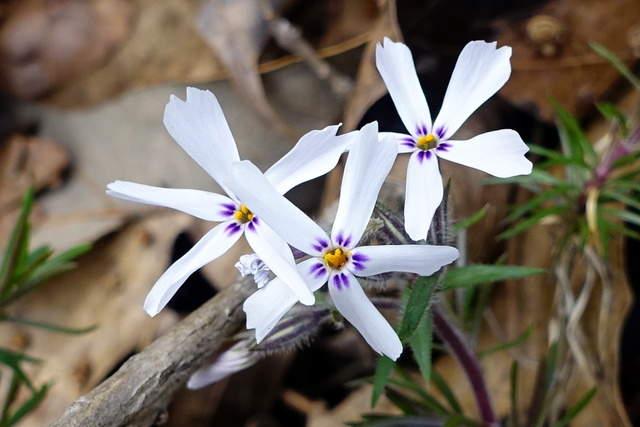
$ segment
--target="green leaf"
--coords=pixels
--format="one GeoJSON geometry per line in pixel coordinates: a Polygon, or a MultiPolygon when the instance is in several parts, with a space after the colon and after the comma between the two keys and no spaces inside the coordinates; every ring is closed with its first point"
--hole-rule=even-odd
{"type": "Polygon", "coordinates": [[[443,427],[453,427],[462,426],[479,427],[484,424],[478,421],[468,418],[462,415],[457,414],[449,417],[446,421],[443,427]]]}
{"type": "Polygon", "coordinates": [[[602,45],[593,41],[589,43],[591,48],[597,53],[604,58],[610,62],[618,71],[622,75],[634,86],[636,90],[640,90],[640,81],[626,65],[611,51],[602,45]]]}
{"type": "Polygon", "coordinates": [[[395,362],[386,356],[379,356],[378,362],[374,376],[373,381],[373,388],[371,400],[371,407],[375,406],[385,387],[389,378],[391,372],[395,364],[395,362]]]}
{"type": "Polygon", "coordinates": [[[545,272],[545,270],[540,268],[535,267],[504,265],[470,265],[448,270],[444,276],[442,289],[445,290],[462,287],[474,286],[483,283],[487,283],[525,277],[545,272]]]}
{"type": "Polygon", "coordinates": [[[432,380],[434,384],[442,394],[447,401],[449,405],[454,413],[462,414],[463,411],[455,395],[444,379],[440,375],[436,370],[433,370],[432,375],[432,380]]]}
{"type": "Polygon", "coordinates": [[[511,405],[510,410],[510,421],[512,426],[516,427],[520,426],[520,423],[518,413],[518,366],[517,361],[513,360],[510,371],[510,401],[511,405]]]}
{"type": "Polygon", "coordinates": [[[20,367],[19,364],[24,361],[35,363],[39,363],[39,360],[26,357],[26,356],[4,349],[0,349],[0,363],[10,368],[14,373],[18,380],[26,384],[29,389],[33,392],[35,392],[35,389],[31,383],[27,376],[20,367]]]}
{"type": "Polygon", "coordinates": [[[582,130],[578,120],[570,114],[558,103],[554,99],[550,101],[556,112],[558,119],[558,125],[561,142],[565,154],[573,159],[575,165],[581,165],[594,167],[597,156],[591,143],[582,130]]]}
{"type": "Polygon", "coordinates": [[[569,424],[572,419],[581,411],[585,408],[595,395],[597,391],[596,386],[587,392],[575,405],[571,407],[563,417],[554,424],[554,427],[563,427],[569,424]]]}
{"type": "Polygon", "coordinates": [[[397,365],[395,367],[395,371],[401,379],[392,378],[389,382],[391,384],[414,392],[421,400],[423,405],[431,411],[436,414],[443,416],[451,415],[451,413],[436,399],[430,394],[423,389],[420,385],[416,384],[414,379],[405,371],[397,365]]]}
{"type": "Polygon", "coordinates": [[[483,350],[478,353],[478,357],[481,359],[492,354],[512,348],[520,345],[527,341],[534,329],[532,325],[524,331],[521,335],[517,337],[513,340],[503,343],[488,349],[483,350]]]}
{"type": "Polygon", "coordinates": [[[426,384],[430,383],[431,374],[432,332],[432,320],[430,311],[427,311],[420,321],[414,333],[409,336],[408,340],[413,352],[413,356],[419,368],[421,374],[426,384]]]}
{"type": "Polygon", "coordinates": [[[625,116],[612,104],[608,102],[595,102],[596,107],[602,115],[608,122],[613,123],[619,123],[621,127],[621,134],[625,136],[628,132],[628,129],[626,125],[627,120],[625,116]]]}
{"type": "MultiPolygon", "coordinates": [[[[543,207],[549,200],[560,196],[567,195],[567,189],[561,188],[554,188],[542,192],[528,200],[528,201],[516,207],[504,220],[504,222],[509,223],[519,219],[530,212],[532,212],[543,207]]],[[[563,202],[555,203],[556,205],[563,202]]]]}
{"type": "Polygon", "coordinates": [[[477,223],[485,216],[489,209],[489,204],[484,204],[486,205],[477,212],[471,216],[462,220],[458,221],[452,225],[452,230],[457,233],[462,230],[468,228],[477,223]]]}
{"type": "Polygon", "coordinates": [[[90,326],[85,328],[70,328],[52,324],[31,321],[23,319],[8,317],[0,317],[0,322],[5,322],[23,325],[51,331],[61,333],[75,335],[84,334],[92,331],[97,329],[97,325],[90,326]]]}
{"type": "Polygon", "coordinates": [[[30,231],[29,218],[34,198],[34,194],[33,189],[29,189],[24,198],[20,215],[13,230],[4,254],[2,264],[0,267],[0,298],[11,292],[12,280],[14,273],[20,266],[26,256],[30,231]]]}
{"type": "Polygon", "coordinates": [[[398,335],[403,341],[413,334],[428,308],[433,290],[438,280],[438,276],[434,275],[433,276],[421,277],[415,282],[413,288],[411,289],[398,335]]]}
{"type": "Polygon", "coordinates": [[[46,395],[48,391],[49,386],[50,385],[46,384],[38,390],[32,393],[29,399],[22,404],[9,418],[5,424],[7,427],[16,425],[23,417],[31,412],[39,405],[46,395]]]}
{"type": "Polygon", "coordinates": [[[544,218],[553,215],[559,215],[570,210],[570,206],[564,205],[556,205],[541,209],[531,216],[515,225],[497,236],[502,239],[506,239],[518,234],[539,223],[544,218]]]}

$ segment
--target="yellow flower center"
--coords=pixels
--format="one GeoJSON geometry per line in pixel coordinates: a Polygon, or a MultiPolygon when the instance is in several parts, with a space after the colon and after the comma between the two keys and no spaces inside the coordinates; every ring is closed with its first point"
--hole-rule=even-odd
{"type": "Polygon", "coordinates": [[[439,139],[436,135],[430,133],[430,134],[419,137],[416,143],[418,147],[423,150],[427,150],[432,149],[437,147],[439,139]]]}
{"type": "Polygon", "coordinates": [[[234,213],[234,218],[235,218],[240,221],[240,222],[245,223],[252,221],[254,217],[254,215],[245,205],[241,205],[239,209],[234,213]]]}
{"type": "Polygon", "coordinates": [[[348,256],[344,253],[342,249],[338,248],[332,251],[325,254],[324,258],[328,265],[333,268],[339,270],[346,264],[348,260],[348,256]]]}

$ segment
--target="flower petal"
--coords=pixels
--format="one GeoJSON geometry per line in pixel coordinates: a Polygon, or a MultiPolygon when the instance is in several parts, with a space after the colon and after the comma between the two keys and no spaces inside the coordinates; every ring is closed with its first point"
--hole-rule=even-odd
{"type": "Polygon", "coordinates": [[[394,42],[385,37],[383,44],[376,45],[376,65],[394,103],[400,117],[408,131],[413,135],[417,136],[419,128],[430,129],[432,122],[429,108],[418,78],[410,50],[405,44],[394,42]]]}
{"type": "Polygon", "coordinates": [[[378,137],[380,141],[390,135],[394,137],[398,146],[398,153],[400,154],[411,153],[417,150],[415,139],[411,135],[399,133],[391,132],[379,132],[378,137]]]}
{"type": "MultiPolygon", "coordinates": [[[[256,341],[261,342],[275,326],[278,322],[298,300],[293,292],[280,278],[276,278],[247,298],[243,306],[245,312],[247,317],[247,329],[255,329],[256,341]]],[[[323,273],[321,269],[315,268],[318,262],[315,258],[300,262],[297,267],[300,273],[306,278],[309,289],[313,292],[317,290],[327,281],[328,273],[325,268],[323,273]]]]}
{"type": "Polygon", "coordinates": [[[496,42],[488,43],[481,41],[472,41],[465,46],[460,54],[456,64],[443,101],[442,107],[434,123],[434,129],[444,128],[444,139],[451,137],[475,110],[498,91],[508,80],[511,70],[510,64],[511,48],[507,46],[496,49],[496,42]]]}
{"type": "Polygon", "coordinates": [[[329,246],[329,239],[325,232],[311,219],[276,190],[256,166],[249,161],[242,161],[234,164],[233,171],[233,179],[227,182],[231,189],[247,207],[286,241],[291,245],[307,254],[314,255],[322,255],[325,248],[329,246]]]}
{"type": "Polygon", "coordinates": [[[342,283],[339,287],[332,283],[333,277],[329,278],[329,291],[337,309],[360,333],[371,347],[377,352],[395,360],[402,354],[402,344],[396,333],[387,321],[368,298],[360,285],[354,276],[347,272],[339,272],[335,276],[343,276],[338,280],[342,283]]]}
{"type": "Polygon", "coordinates": [[[358,276],[368,276],[388,272],[402,272],[413,273],[425,276],[433,274],[443,266],[451,263],[459,257],[458,249],[448,246],[417,245],[360,246],[353,251],[351,258],[360,259],[358,263],[359,268],[350,268],[351,272],[358,276]]]}
{"type": "Polygon", "coordinates": [[[364,126],[360,132],[361,138],[352,145],[345,167],[336,217],[332,229],[332,238],[335,243],[349,247],[354,247],[359,241],[370,219],[380,189],[390,170],[397,155],[397,146],[394,137],[390,136],[378,142],[377,123],[373,122],[364,126]]]}
{"type": "Polygon", "coordinates": [[[173,189],[151,186],[125,181],[116,181],[107,185],[108,195],[122,199],[146,204],[171,208],[187,213],[201,219],[211,221],[223,221],[229,219],[229,206],[236,204],[229,198],[222,195],[198,190],[186,189],[173,189]]]}
{"type": "Polygon", "coordinates": [[[245,340],[241,340],[223,352],[210,364],[198,370],[192,374],[187,383],[187,388],[194,390],[199,389],[219,381],[235,373],[251,366],[259,360],[259,353],[250,350],[250,344],[245,340]]]}
{"type": "Polygon", "coordinates": [[[157,281],[147,296],[144,305],[144,309],[150,316],[154,316],[162,310],[190,275],[201,267],[222,255],[239,239],[242,234],[238,228],[231,232],[227,230],[231,220],[218,225],[211,230],[182,257],[169,267],[166,271],[157,281]]]}
{"type": "Polygon", "coordinates": [[[442,201],[444,191],[437,159],[432,150],[427,152],[421,150],[412,154],[408,164],[404,212],[406,232],[414,240],[426,239],[434,213],[442,201]]]}
{"type": "Polygon", "coordinates": [[[504,178],[519,175],[525,175],[531,173],[533,164],[524,155],[529,149],[515,130],[504,129],[481,134],[468,140],[462,141],[448,140],[446,149],[437,151],[438,156],[447,160],[480,170],[497,177],[504,178]]]}
{"type": "Polygon", "coordinates": [[[335,136],[340,125],[326,127],[322,130],[314,130],[304,135],[289,152],[265,172],[265,176],[280,193],[284,194],[294,187],[302,183],[318,177],[327,173],[335,167],[342,153],[346,152],[357,137],[357,132],[352,132],[339,136],[335,136]]]}
{"type": "Polygon", "coordinates": [[[186,102],[172,95],[165,109],[164,118],[164,123],[168,131],[180,146],[215,180],[220,184],[225,180],[232,163],[239,160],[239,156],[236,144],[222,110],[215,96],[209,91],[188,87],[186,102]]]}
{"type": "Polygon", "coordinates": [[[302,303],[306,305],[314,305],[315,298],[309,289],[305,280],[297,270],[295,261],[290,248],[285,241],[268,226],[260,220],[256,221],[254,220],[244,233],[248,243],[260,258],[295,294],[297,299],[302,303]]]}

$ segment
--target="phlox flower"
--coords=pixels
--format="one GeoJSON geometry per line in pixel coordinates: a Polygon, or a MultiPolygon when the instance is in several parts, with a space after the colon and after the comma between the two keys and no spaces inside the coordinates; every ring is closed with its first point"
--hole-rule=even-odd
{"type": "MultiPolygon", "coordinates": [[[[310,218],[272,188],[268,181],[253,164],[247,161],[236,163],[233,171],[235,178],[229,185],[236,194],[252,206],[255,212],[292,246],[311,257],[298,264],[298,270],[306,279],[310,290],[316,291],[326,283],[332,300],[337,309],[362,335],[374,350],[395,360],[402,353],[402,344],[391,326],[367,297],[357,278],[395,271],[429,275],[458,258],[458,252],[455,248],[444,246],[414,245],[358,246],[373,211],[378,193],[397,155],[397,147],[393,137],[389,136],[378,141],[377,122],[363,127],[357,140],[353,143],[345,167],[337,211],[330,236],[310,218]]],[[[248,298],[242,307],[247,315],[247,329],[255,328],[256,339],[259,343],[298,300],[296,295],[280,279],[276,278],[248,298]]]]}
{"type": "Polygon", "coordinates": [[[412,153],[408,164],[405,193],[405,227],[408,234],[414,241],[426,238],[435,211],[443,199],[443,188],[437,158],[441,158],[480,170],[500,178],[531,173],[532,163],[523,156],[529,149],[515,130],[505,129],[484,133],[467,140],[455,140],[451,138],[473,112],[504,85],[510,74],[511,47],[496,48],[496,42],[473,41],[467,44],[459,55],[439,113],[434,121],[418,80],[410,51],[406,45],[385,38],[383,44],[378,44],[376,50],[376,65],[387,87],[401,119],[410,134],[395,134],[400,153],[412,153]]]}
{"type": "MultiPolygon", "coordinates": [[[[226,191],[227,196],[199,190],[162,188],[122,181],[116,181],[108,185],[107,194],[126,200],[176,209],[204,220],[221,223],[207,233],[194,247],[167,269],[154,285],[144,303],[144,309],[152,316],[156,315],[168,302],[190,275],[199,268],[224,254],[244,234],[250,246],[265,264],[290,287],[303,304],[312,305],[315,299],[296,267],[292,253],[285,241],[249,209],[250,204],[242,201],[227,188],[226,184],[231,178],[231,165],[240,160],[237,147],[218,101],[211,92],[187,87],[187,100],[183,101],[173,95],[165,110],[164,123],[172,138],[226,191]]],[[[265,173],[272,191],[284,194],[296,185],[329,172],[337,163],[341,154],[347,150],[353,139],[353,134],[336,136],[339,125],[328,127],[320,131],[312,131],[303,136],[294,147],[265,173]]]]}
{"type": "Polygon", "coordinates": [[[255,254],[246,254],[241,256],[238,262],[234,266],[244,278],[247,275],[253,275],[256,285],[260,288],[270,281],[270,270],[262,260],[255,254]]]}

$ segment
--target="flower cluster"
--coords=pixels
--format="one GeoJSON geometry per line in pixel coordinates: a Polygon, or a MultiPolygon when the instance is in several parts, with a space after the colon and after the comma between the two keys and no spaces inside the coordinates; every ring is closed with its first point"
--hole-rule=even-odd
{"type": "MultiPolygon", "coordinates": [[[[219,222],[185,255],[171,266],[154,285],[144,304],[145,309],[152,317],[163,308],[190,274],[227,251],[243,234],[257,255],[243,257],[236,266],[243,274],[253,274],[260,288],[244,304],[248,329],[255,329],[256,342],[262,341],[297,302],[311,306],[315,300],[313,293],[326,285],[334,307],[355,327],[374,350],[395,360],[402,353],[402,343],[391,326],[366,295],[358,279],[390,272],[430,275],[458,258],[457,248],[420,243],[397,245],[362,245],[360,241],[370,220],[380,189],[398,154],[411,153],[408,167],[404,215],[406,232],[415,242],[426,238],[434,212],[443,199],[443,189],[437,157],[475,168],[501,178],[530,173],[532,165],[524,156],[528,148],[514,130],[501,130],[485,133],[465,141],[451,138],[467,118],[505,83],[510,73],[510,48],[480,41],[471,42],[463,50],[456,65],[440,112],[433,122],[424,94],[421,90],[410,51],[405,45],[385,39],[376,49],[376,64],[407,130],[407,134],[379,133],[376,122],[365,125],[361,130],[337,136],[338,125],[308,133],[279,161],[264,173],[248,160],[241,161],[233,137],[215,96],[210,92],[188,87],[186,102],[172,97],[165,111],[164,122],[169,132],[182,148],[217,182],[227,195],[195,190],[161,188],[120,181],[108,185],[110,195],[129,200],[177,209],[205,220],[219,222]],[[291,188],[330,171],[348,150],[336,216],[329,234],[283,196],[291,188]]],[[[219,359],[226,366],[210,370],[209,380],[219,378],[246,365],[248,359],[246,342],[234,350],[243,357],[219,359]]],[[[207,383],[206,369],[197,380],[198,384],[207,383]]]]}

